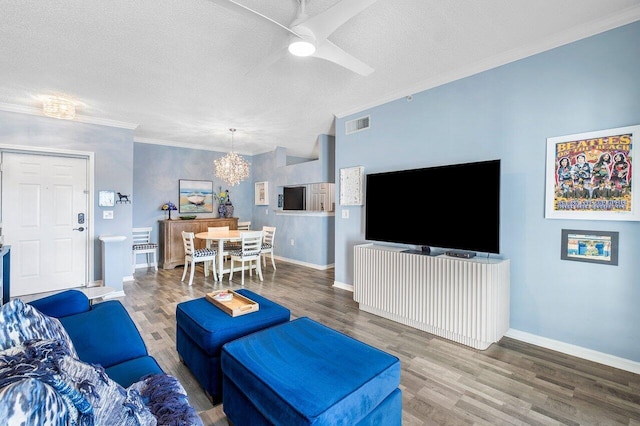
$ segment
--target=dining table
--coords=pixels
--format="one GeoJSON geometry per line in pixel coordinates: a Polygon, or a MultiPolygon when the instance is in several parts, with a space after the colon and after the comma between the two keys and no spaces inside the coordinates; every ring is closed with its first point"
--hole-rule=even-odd
{"type": "MultiPolygon", "coordinates": [[[[218,264],[217,271],[219,281],[222,281],[224,273],[231,272],[230,268],[224,268],[224,258],[223,254],[225,242],[240,242],[242,233],[252,231],[228,230],[214,230],[197,233],[194,236],[199,239],[206,240],[206,246],[210,249],[213,243],[217,242],[217,256],[218,264]]],[[[242,269],[239,267],[234,269],[234,271],[242,269]]],[[[212,264],[212,268],[216,267],[212,264]]]]}

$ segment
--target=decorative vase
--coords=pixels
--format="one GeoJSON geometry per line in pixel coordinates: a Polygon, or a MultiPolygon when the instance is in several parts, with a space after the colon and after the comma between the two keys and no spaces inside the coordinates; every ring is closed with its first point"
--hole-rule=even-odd
{"type": "Polygon", "coordinates": [[[226,214],[226,208],[225,204],[219,204],[218,209],[219,218],[224,218],[226,214]]]}
{"type": "Polygon", "coordinates": [[[227,204],[225,204],[225,216],[223,217],[229,218],[233,217],[234,209],[234,208],[233,204],[229,203],[227,204]]]}

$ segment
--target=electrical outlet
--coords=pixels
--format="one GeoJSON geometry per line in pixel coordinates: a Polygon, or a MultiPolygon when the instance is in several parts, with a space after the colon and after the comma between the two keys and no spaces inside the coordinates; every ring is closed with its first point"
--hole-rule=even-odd
{"type": "Polygon", "coordinates": [[[265,213],[267,216],[269,211],[268,208],[266,210],[265,208],[265,213]]]}
{"type": "Polygon", "coordinates": [[[295,245],[295,243],[294,239],[291,239],[290,241],[290,245],[293,246],[295,245]]]}
{"type": "Polygon", "coordinates": [[[347,209],[343,209],[342,212],[342,218],[344,219],[348,219],[349,217],[349,210],[347,209]]]}

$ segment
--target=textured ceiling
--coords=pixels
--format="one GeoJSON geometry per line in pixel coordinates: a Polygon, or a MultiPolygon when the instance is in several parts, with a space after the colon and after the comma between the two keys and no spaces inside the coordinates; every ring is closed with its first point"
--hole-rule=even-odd
{"type": "MultiPolygon", "coordinates": [[[[623,25],[640,19],[640,0],[379,0],[341,26],[328,39],[376,70],[366,78],[322,59],[285,56],[269,65],[265,62],[280,46],[284,30],[264,19],[240,14],[207,0],[0,0],[0,110],[39,113],[41,95],[63,93],[75,98],[80,121],[134,126],[136,141],[226,151],[230,150],[230,127],[236,127],[235,151],[251,155],[273,150],[277,146],[286,147],[289,155],[314,158],[318,134],[334,134],[334,117],[348,114],[623,25]]],[[[287,26],[296,16],[299,0],[235,0],[287,26]]],[[[312,17],[334,5],[337,0],[308,0],[307,13],[312,17]]]]}

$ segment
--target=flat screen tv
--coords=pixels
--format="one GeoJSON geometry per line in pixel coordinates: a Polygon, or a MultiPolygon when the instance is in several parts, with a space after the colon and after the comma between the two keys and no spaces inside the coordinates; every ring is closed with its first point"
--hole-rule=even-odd
{"type": "Polygon", "coordinates": [[[421,246],[426,253],[431,247],[476,252],[499,253],[500,203],[500,160],[485,161],[371,174],[366,175],[365,236],[366,240],[416,245],[421,246]]]}
{"type": "Polygon", "coordinates": [[[306,187],[302,186],[297,187],[283,187],[283,210],[306,210],[306,187]]]}

